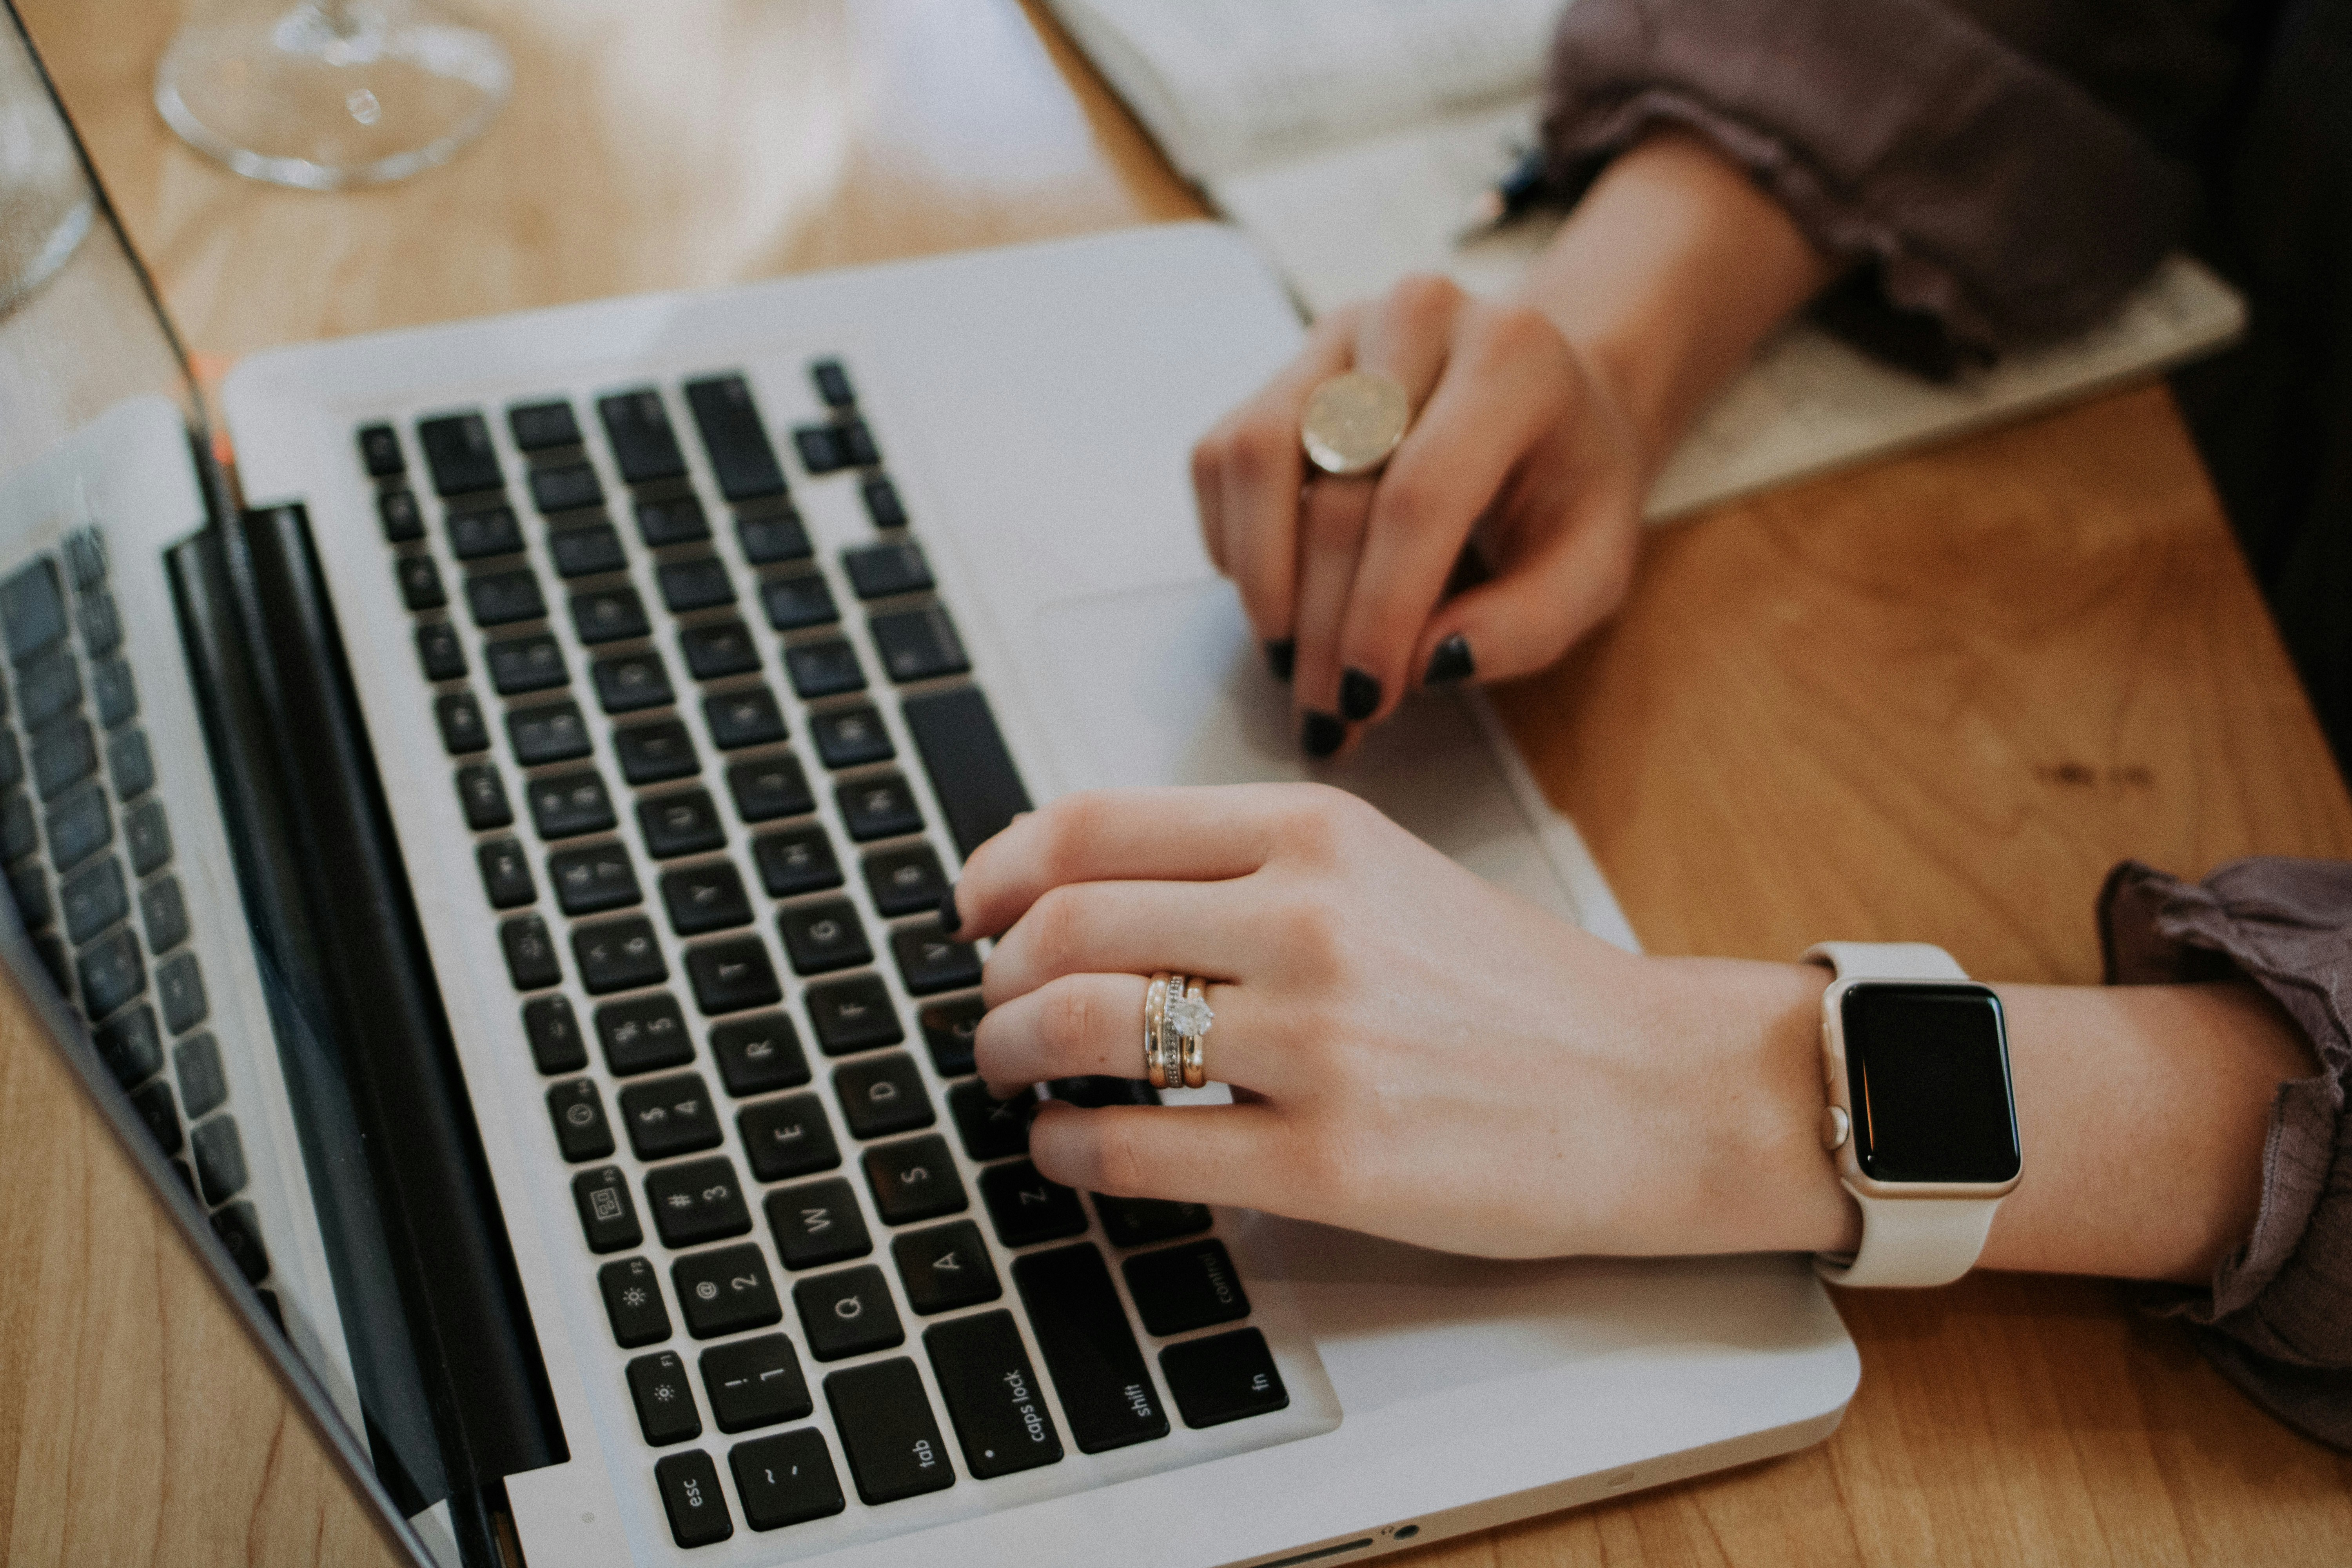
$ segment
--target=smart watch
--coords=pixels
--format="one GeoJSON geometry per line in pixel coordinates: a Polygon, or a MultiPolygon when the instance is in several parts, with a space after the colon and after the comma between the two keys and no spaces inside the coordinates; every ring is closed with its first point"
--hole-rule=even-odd
{"type": "Polygon", "coordinates": [[[1826,942],[1808,950],[1804,959],[1829,966],[1836,977],[1823,997],[1822,1043],[1827,1096],[1820,1135],[1863,1215],[1862,1244],[1853,1255],[1816,1254],[1816,1270],[1832,1283],[1853,1286],[1936,1286],[1956,1280],[1974,1266],[2000,1201],[2018,1184],[2021,1163],[2001,1005],[1991,988],[1971,982],[1951,956],[1934,945],[1826,942]]]}

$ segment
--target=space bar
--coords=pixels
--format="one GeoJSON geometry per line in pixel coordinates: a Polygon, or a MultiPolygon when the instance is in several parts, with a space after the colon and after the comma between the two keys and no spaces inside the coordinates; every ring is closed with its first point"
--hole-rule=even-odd
{"type": "Polygon", "coordinates": [[[907,699],[902,710],[936,795],[944,810],[960,855],[966,857],[1032,805],[982,690],[967,686],[907,699]]]}

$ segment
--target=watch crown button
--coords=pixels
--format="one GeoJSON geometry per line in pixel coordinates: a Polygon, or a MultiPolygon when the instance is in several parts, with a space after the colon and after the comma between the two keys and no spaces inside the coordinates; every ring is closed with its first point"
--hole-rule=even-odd
{"type": "Polygon", "coordinates": [[[1850,1120],[1846,1110],[1837,1106],[1832,1105],[1824,1108],[1820,1126],[1821,1141],[1825,1152],[1834,1152],[1844,1145],[1850,1133],[1850,1120]]]}

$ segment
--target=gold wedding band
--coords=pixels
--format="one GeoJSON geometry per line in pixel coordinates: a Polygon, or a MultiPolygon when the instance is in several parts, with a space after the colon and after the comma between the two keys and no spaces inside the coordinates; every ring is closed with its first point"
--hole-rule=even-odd
{"type": "Polygon", "coordinates": [[[1171,976],[1164,971],[1153,975],[1148,984],[1144,1002],[1142,1047],[1146,1079],[1155,1089],[1170,1088],[1162,1046],[1166,1008],[1171,976]]]}
{"type": "Polygon", "coordinates": [[[1322,380],[1311,392],[1302,413],[1300,437],[1305,454],[1322,471],[1339,477],[1360,476],[1379,469],[1401,442],[1410,423],[1412,412],[1406,388],[1393,378],[1374,372],[1349,371],[1322,380]]]}

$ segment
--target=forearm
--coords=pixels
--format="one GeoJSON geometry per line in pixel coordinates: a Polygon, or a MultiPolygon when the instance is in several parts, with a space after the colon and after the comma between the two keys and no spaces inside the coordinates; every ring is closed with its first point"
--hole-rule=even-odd
{"type": "Polygon", "coordinates": [[[1783,208],[1706,142],[1687,132],[1662,131],[1617,158],[1597,180],[1527,274],[1518,296],[1548,317],[1571,343],[1588,353],[1612,384],[1642,439],[1648,469],[1654,474],[1696,410],[1748,360],[1759,342],[1832,279],[1835,265],[1810,243],[1783,208]]]}

